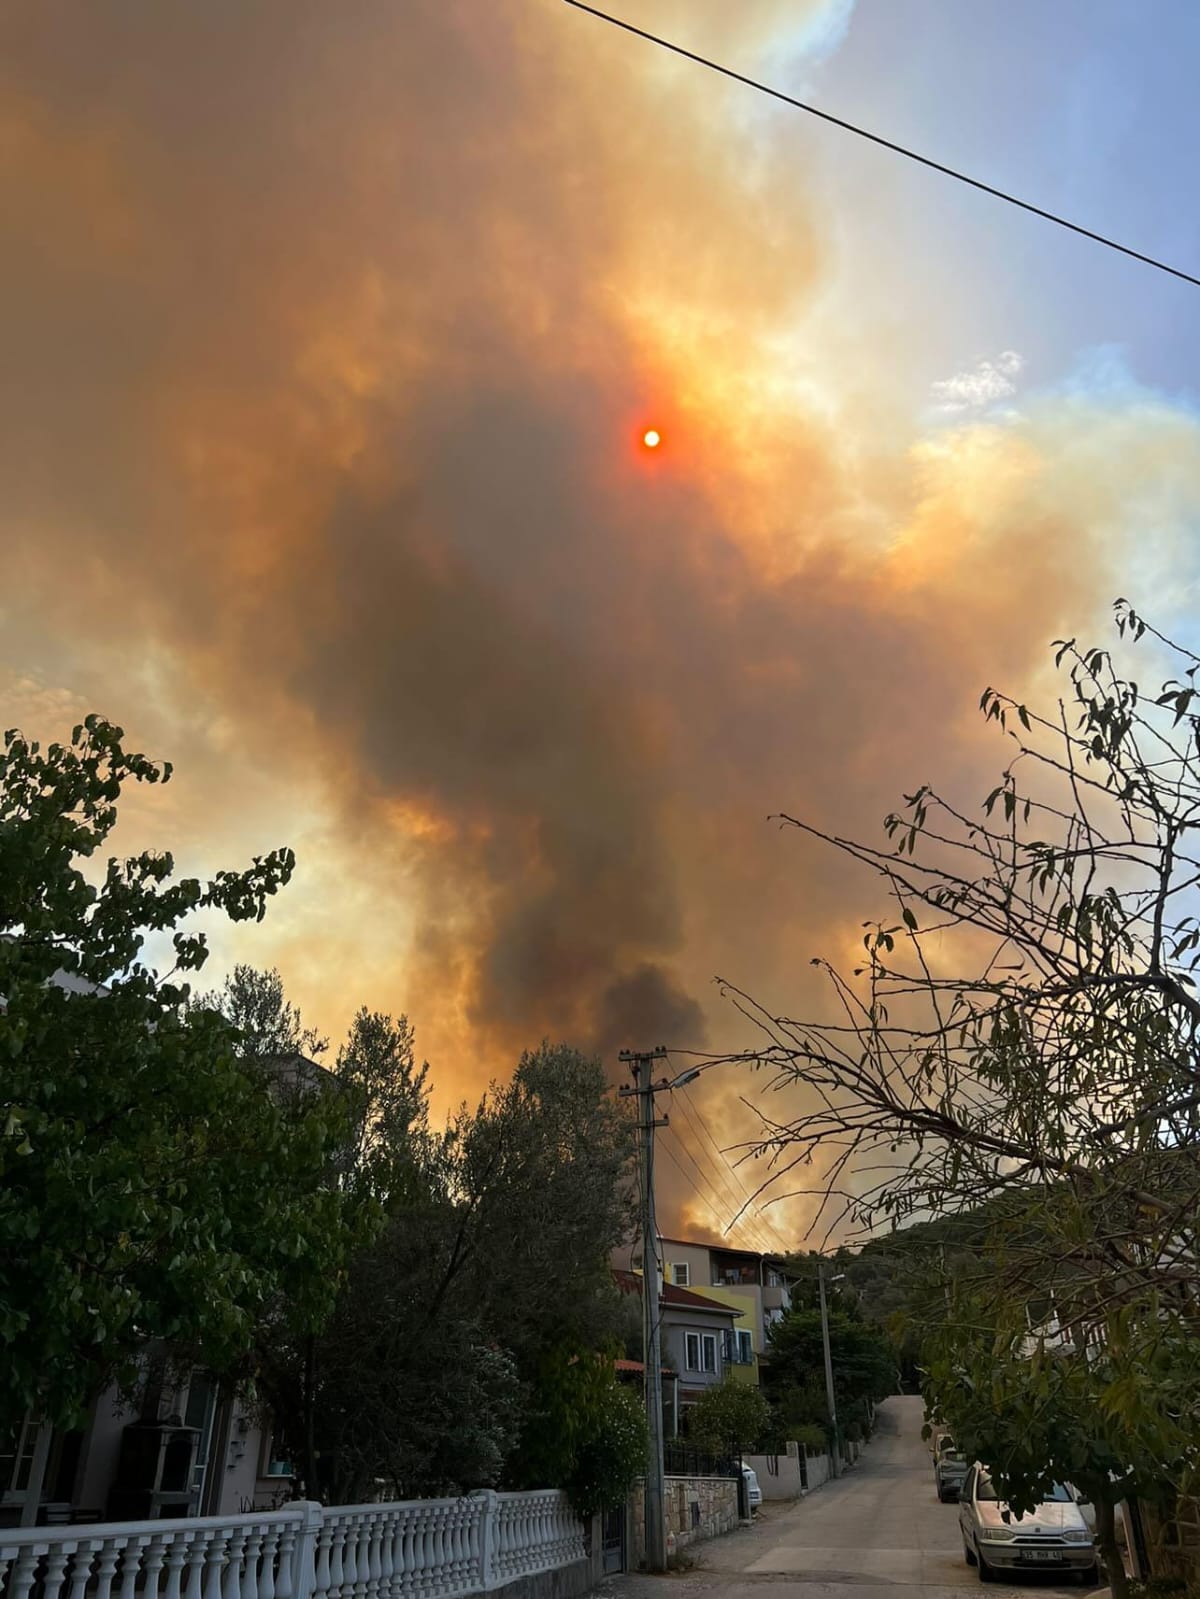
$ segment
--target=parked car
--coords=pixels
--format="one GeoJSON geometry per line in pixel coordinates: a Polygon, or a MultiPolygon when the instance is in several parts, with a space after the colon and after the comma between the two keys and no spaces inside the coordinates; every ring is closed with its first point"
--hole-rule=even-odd
{"type": "Polygon", "coordinates": [[[756,1473],[749,1465],[742,1463],[742,1474],[746,1485],[748,1505],[752,1513],[761,1505],[763,1497],[756,1473]]]}
{"type": "Polygon", "coordinates": [[[942,1441],[934,1460],[934,1471],[936,1488],[939,1500],[943,1502],[957,1499],[968,1472],[968,1464],[963,1453],[956,1448],[952,1439],[946,1436],[942,1441]]]}
{"type": "Polygon", "coordinates": [[[978,1567],[981,1581],[993,1581],[1001,1573],[1058,1567],[1073,1572],[1083,1584],[1097,1582],[1099,1571],[1095,1542],[1070,1489],[1056,1484],[1032,1512],[1017,1516],[1000,1499],[987,1468],[977,1463],[969,1469],[959,1495],[959,1519],[966,1564],[978,1567]]]}
{"type": "Polygon", "coordinates": [[[931,1455],[935,1457],[945,1440],[950,1437],[949,1429],[942,1422],[930,1422],[931,1429],[928,1444],[931,1455]]]}

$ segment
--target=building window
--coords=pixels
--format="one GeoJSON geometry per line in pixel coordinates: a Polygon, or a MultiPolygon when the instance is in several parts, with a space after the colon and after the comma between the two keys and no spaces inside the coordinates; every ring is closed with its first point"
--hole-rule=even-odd
{"type": "Polygon", "coordinates": [[[723,1356],[730,1364],[753,1365],[753,1345],[751,1333],[747,1330],[731,1329],[723,1337],[723,1356]]]}
{"type": "Polygon", "coordinates": [[[688,1263],[682,1262],[672,1263],[672,1279],[675,1285],[686,1288],[690,1286],[690,1276],[688,1263]]]}
{"type": "Polygon", "coordinates": [[[700,1371],[715,1375],[717,1371],[717,1340],[715,1334],[686,1333],[685,1338],[685,1354],[686,1366],[689,1371],[700,1371]]]}

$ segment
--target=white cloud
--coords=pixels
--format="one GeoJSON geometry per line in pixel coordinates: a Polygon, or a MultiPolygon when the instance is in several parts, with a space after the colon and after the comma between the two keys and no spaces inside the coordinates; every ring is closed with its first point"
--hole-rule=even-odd
{"type": "Polygon", "coordinates": [[[937,410],[946,415],[981,410],[996,401],[1009,397],[1016,392],[1015,378],[1024,365],[1024,358],[1015,350],[1006,350],[990,360],[981,360],[975,367],[931,384],[931,393],[937,410]]]}

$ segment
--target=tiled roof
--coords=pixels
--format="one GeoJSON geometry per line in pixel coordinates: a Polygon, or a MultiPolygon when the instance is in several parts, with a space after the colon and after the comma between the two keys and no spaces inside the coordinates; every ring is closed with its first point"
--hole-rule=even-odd
{"type": "MultiPolygon", "coordinates": [[[[622,1358],[613,1361],[615,1371],[643,1374],[646,1368],[643,1362],[622,1358]]],[[[678,1374],[667,1367],[662,1367],[663,1377],[672,1380],[677,1380],[678,1374]]]]}

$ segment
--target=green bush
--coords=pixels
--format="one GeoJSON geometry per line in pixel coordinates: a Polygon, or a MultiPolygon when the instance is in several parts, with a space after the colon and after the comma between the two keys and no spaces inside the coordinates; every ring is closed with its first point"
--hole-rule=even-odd
{"type": "Polygon", "coordinates": [[[517,1450],[505,1468],[506,1487],[520,1489],[554,1486],[564,1488],[581,1517],[620,1505],[645,1467],[647,1446],[646,1421],[640,1391],[619,1381],[611,1361],[594,1353],[577,1354],[561,1347],[544,1357],[531,1388],[525,1423],[517,1450]]]}

